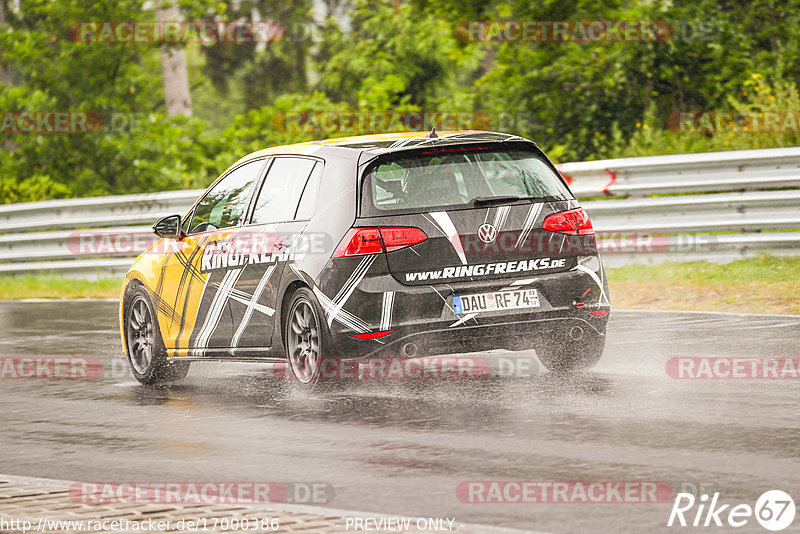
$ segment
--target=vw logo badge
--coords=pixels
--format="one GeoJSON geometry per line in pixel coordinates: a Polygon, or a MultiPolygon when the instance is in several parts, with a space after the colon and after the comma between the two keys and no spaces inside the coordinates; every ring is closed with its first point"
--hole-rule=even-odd
{"type": "Polygon", "coordinates": [[[494,242],[497,236],[497,229],[493,225],[488,223],[483,223],[485,224],[480,225],[478,229],[477,234],[480,240],[484,243],[489,244],[494,242]]]}

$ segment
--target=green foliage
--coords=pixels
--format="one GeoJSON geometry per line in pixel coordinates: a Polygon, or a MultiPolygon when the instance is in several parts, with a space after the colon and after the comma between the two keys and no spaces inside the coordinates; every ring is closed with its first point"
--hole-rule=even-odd
{"type": "Polygon", "coordinates": [[[352,31],[345,35],[332,24],[327,39],[321,44],[328,57],[318,65],[321,74],[318,86],[335,100],[345,101],[355,108],[371,110],[410,110],[445,109],[462,90],[465,82],[469,83],[480,64],[480,50],[476,45],[464,46],[457,40],[452,23],[402,3],[383,0],[360,0],[352,14],[352,31]]]}
{"type": "Polygon", "coordinates": [[[89,44],[70,40],[70,25],[79,21],[154,20],[153,3],[139,0],[108,2],[26,0],[19,3],[2,0],[6,23],[0,27],[0,69],[10,72],[11,84],[0,83],[0,112],[19,110],[78,110],[96,112],[105,118],[105,128],[85,134],[0,134],[0,203],[77,196],[130,193],[205,186],[234,161],[252,151],[268,146],[348,134],[338,129],[287,131],[287,114],[308,111],[473,111],[492,115],[502,111],[520,119],[489,127],[534,138],[557,161],[799,145],[798,134],[742,133],[688,133],[668,130],[668,119],[675,111],[800,111],[800,0],[751,0],[734,4],[720,0],[658,0],[636,3],[613,0],[541,0],[480,0],[466,4],[453,0],[325,0],[326,12],[313,14],[311,0],[175,0],[187,20],[280,21],[287,30],[282,39],[273,43],[186,44],[195,116],[166,118],[159,43],[89,44]],[[662,20],[671,24],[674,31],[667,42],[469,42],[457,28],[467,20],[662,20]],[[345,11],[347,18],[329,16],[345,11]]]}
{"type": "MultiPolygon", "coordinates": [[[[778,133],[755,130],[730,132],[694,133],[665,128],[663,123],[659,126],[660,119],[651,108],[636,126],[635,131],[627,140],[617,127],[613,132],[609,153],[617,157],[629,157],[672,154],[754,149],[772,147],[800,146],[800,127],[796,132],[778,133]]],[[[761,74],[753,73],[741,82],[741,99],[731,95],[726,98],[727,104],[719,109],[729,112],[756,113],[758,117],[763,117],[763,112],[774,112],[781,113],[787,110],[794,110],[796,114],[800,114],[800,98],[796,84],[778,78],[773,82],[764,78],[761,74]]]]}
{"type": "Polygon", "coordinates": [[[283,28],[283,36],[272,42],[256,42],[218,43],[201,46],[201,50],[207,59],[202,71],[222,95],[229,95],[237,85],[247,88],[241,96],[248,109],[269,105],[280,95],[287,92],[301,92],[308,89],[306,65],[310,49],[312,33],[310,0],[296,0],[289,2],[278,0],[241,0],[215,6],[207,16],[220,13],[222,7],[221,19],[227,21],[254,22],[261,20],[277,21],[283,28]]]}
{"type": "Polygon", "coordinates": [[[67,198],[72,196],[69,187],[53,180],[49,176],[36,175],[21,180],[11,177],[6,177],[0,178],[0,197],[11,203],[38,201],[44,199],[48,199],[67,198]]]}

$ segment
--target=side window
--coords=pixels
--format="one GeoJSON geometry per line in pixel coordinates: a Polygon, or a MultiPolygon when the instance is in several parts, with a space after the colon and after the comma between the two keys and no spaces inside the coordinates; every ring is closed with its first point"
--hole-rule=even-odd
{"type": "Polygon", "coordinates": [[[190,227],[190,233],[195,233],[236,226],[247,207],[248,198],[253,184],[259,176],[264,164],[264,160],[257,160],[245,164],[232,171],[214,186],[196,206],[190,227]]]}
{"type": "Polygon", "coordinates": [[[322,163],[317,163],[314,168],[304,188],[296,214],[294,219],[301,220],[310,219],[313,215],[316,205],[317,198],[320,180],[322,175],[323,167],[322,163]]]}
{"type": "Polygon", "coordinates": [[[276,157],[269,170],[258,196],[252,218],[254,224],[289,221],[294,219],[300,197],[316,161],[308,158],[276,157]]]}

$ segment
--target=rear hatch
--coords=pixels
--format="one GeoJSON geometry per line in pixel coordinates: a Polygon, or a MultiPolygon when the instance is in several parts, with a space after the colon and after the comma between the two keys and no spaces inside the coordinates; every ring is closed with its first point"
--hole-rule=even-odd
{"type": "Polygon", "coordinates": [[[380,228],[390,272],[395,279],[404,285],[423,285],[517,278],[530,278],[542,274],[569,270],[575,266],[578,256],[595,253],[594,235],[589,220],[553,166],[534,144],[527,142],[507,142],[456,146],[436,147],[390,154],[370,163],[365,172],[362,184],[360,216],[356,226],[380,228]]]}

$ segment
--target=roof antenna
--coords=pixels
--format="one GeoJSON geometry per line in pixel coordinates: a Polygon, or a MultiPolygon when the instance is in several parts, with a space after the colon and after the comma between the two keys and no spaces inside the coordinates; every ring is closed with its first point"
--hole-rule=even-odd
{"type": "Polygon", "coordinates": [[[435,126],[434,126],[429,134],[426,135],[427,138],[438,138],[439,136],[437,135],[435,126]]]}

